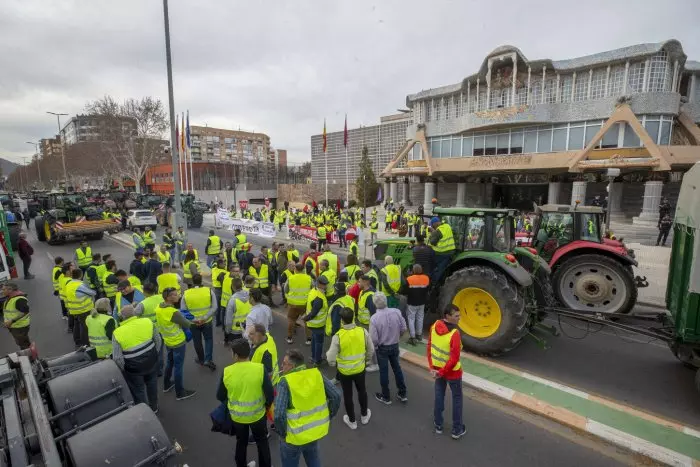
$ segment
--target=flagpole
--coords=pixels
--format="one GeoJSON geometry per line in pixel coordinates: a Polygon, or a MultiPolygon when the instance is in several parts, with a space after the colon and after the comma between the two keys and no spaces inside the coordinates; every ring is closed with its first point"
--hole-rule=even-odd
{"type": "Polygon", "coordinates": [[[346,205],[348,209],[350,207],[349,196],[349,176],[348,153],[348,145],[349,141],[348,140],[347,119],[347,115],[345,116],[344,137],[345,152],[346,164],[346,205]]]}
{"type": "Polygon", "coordinates": [[[182,115],[181,128],[180,140],[181,139],[180,143],[182,148],[182,152],[184,155],[184,162],[185,184],[185,192],[188,193],[189,191],[189,185],[187,169],[187,148],[185,142],[185,115],[183,111],[182,115]]]}
{"type": "Polygon", "coordinates": [[[326,209],[328,206],[328,164],[327,155],[327,151],[328,150],[324,151],[325,165],[325,191],[326,209]]]}
{"type": "Polygon", "coordinates": [[[180,147],[179,124],[179,118],[178,118],[175,125],[176,127],[176,139],[175,144],[177,148],[177,152],[178,168],[181,170],[178,170],[179,174],[180,192],[183,188],[183,176],[181,164],[182,162],[182,152],[180,147]]]}
{"type": "Polygon", "coordinates": [[[194,188],[193,169],[193,161],[191,151],[191,147],[188,146],[189,157],[190,161],[190,179],[192,194],[194,194],[194,188]]]}

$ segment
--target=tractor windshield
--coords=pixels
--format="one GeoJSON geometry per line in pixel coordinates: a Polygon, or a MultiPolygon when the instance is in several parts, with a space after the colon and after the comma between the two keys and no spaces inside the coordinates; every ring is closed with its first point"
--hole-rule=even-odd
{"type": "Polygon", "coordinates": [[[455,247],[459,250],[472,250],[476,249],[483,250],[504,252],[512,249],[514,241],[513,236],[512,222],[509,217],[488,216],[442,216],[442,221],[448,223],[452,229],[455,241],[455,247]]]}
{"type": "Polygon", "coordinates": [[[73,207],[77,206],[79,207],[86,206],[87,202],[86,197],[83,195],[71,194],[73,195],[62,195],[63,201],[66,207],[73,207]]]}

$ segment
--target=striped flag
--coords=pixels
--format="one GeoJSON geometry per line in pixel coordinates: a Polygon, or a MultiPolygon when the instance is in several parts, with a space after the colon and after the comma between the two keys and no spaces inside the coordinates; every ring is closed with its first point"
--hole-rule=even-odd
{"type": "Polygon", "coordinates": [[[185,151],[186,147],[185,140],[185,118],[184,111],[182,115],[181,128],[181,135],[180,133],[181,140],[179,144],[182,149],[182,151],[185,151]]]}
{"type": "Polygon", "coordinates": [[[186,145],[188,149],[191,148],[190,130],[189,117],[189,110],[187,110],[186,125],[186,145]]]}
{"type": "Polygon", "coordinates": [[[348,137],[347,118],[347,114],[345,115],[344,134],[344,146],[347,147],[348,143],[348,137]]]}
{"type": "Polygon", "coordinates": [[[327,151],[327,138],[326,125],[326,121],[324,117],[323,136],[323,152],[326,153],[327,151]]]}

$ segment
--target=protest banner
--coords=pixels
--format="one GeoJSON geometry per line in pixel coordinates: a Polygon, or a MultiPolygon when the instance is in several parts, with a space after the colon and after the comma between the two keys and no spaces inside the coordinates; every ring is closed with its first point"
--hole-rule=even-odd
{"type": "Polygon", "coordinates": [[[274,237],[276,232],[274,224],[270,222],[261,222],[252,220],[231,218],[225,209],[218,209],[216,215],[216,225],[231,231],[238,229],[243,233],[249,235],[256,235],[264,237],[274,237]]]}

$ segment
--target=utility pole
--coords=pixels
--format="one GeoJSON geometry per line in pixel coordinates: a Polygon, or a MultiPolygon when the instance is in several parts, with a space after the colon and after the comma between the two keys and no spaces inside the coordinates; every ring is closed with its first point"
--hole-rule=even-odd
{"type": "Polygon", "coordinates": [[[39,184],[43,188],[43,184],[41,176],[40,165],[40,160],[39,143],[25,142],[28,144],[30,144],[35,146],[36,154],[37,168],[39,184]]]}
{"type": "Polygon", "coordinates": [[[61,137],[61,131],[60,116],[66,116],[69,114],[63,113],[58,113],[47,111],[47,114],[51,114],[56,116],[57,118],[58,132],[59,142],[61,145],[61,149],[62,165],[64,181],[64,188],[67,188],[67,183],[68,183],[66,167],[65,160],[65,153],[64,149],[65,143],[64,138],[61,137]]]}
{"type": "Polygon", "coordinates": [[[26,169],[26,163],[27,157],[23,155],[22,160],[22,165],[19,169],[20,173],[20,182],[22,187],[22,191],[25,192],[27,191],[27,185],[29,184],[26,169]],[[24,170],[24,180],[23,182],[22,173],[24,170]]]}
{"type": "Polygon", "coordinates": [[[181,200],[180,187],[178,183],[180,170],[178,149],[176,134],[173,83],[169,23],[168,4],[168,0],[163,0],[164,22],[166,57],[168,88],[169,108],[171,135],[171,145],[173,173],[174,197],[174,203],[175,213],[172,224],[173,229],[177,231],[178,225],[182,220],[181,200]]]}

